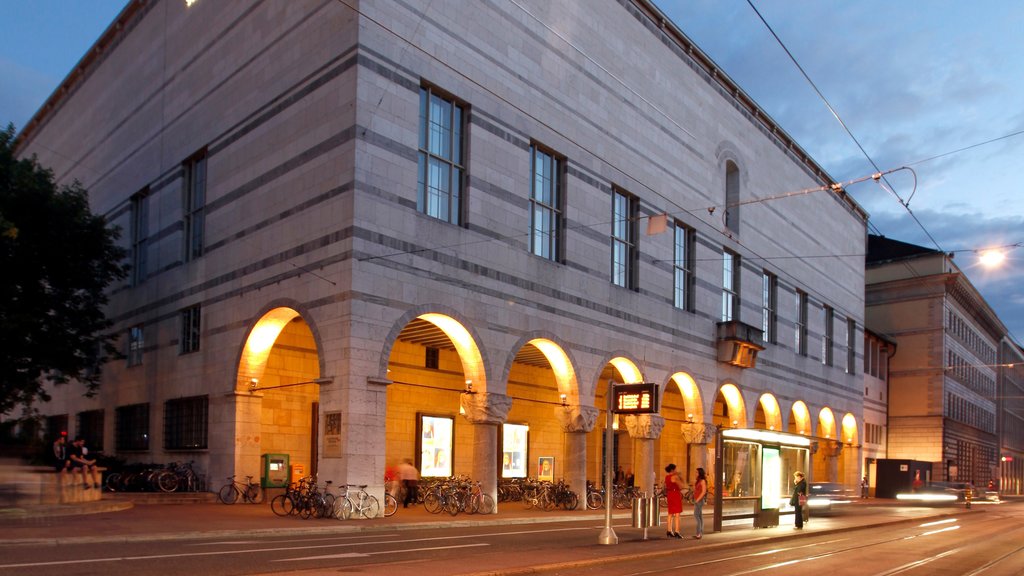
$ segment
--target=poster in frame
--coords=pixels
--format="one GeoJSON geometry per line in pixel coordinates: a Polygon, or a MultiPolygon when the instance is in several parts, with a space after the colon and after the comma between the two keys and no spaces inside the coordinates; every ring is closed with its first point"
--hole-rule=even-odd
{"type": "Polygon", "coordinates": [[[502,458],[500,474],[502,478],[526,478],[527,476],[529,426],[525,424],[504,423],[502,427],[502,458]]]}
{"type": "Polygon", "coordinates": [[[541,481],[545,481],[554,482],[554,456],[543,456],[538,458],[538,473],[537,478],[541,481]]]}
{"type": "Polygon", "coordinates": [[[449,416],[435,415],[420,413],[417,417],[417,440],[419,459],[419,469],[421,477],[452,477],[454,440],[454,418],[449,416]]]}

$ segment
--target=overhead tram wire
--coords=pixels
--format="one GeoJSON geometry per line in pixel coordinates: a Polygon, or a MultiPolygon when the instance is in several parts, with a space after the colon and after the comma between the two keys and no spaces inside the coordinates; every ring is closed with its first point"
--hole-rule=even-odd
{"type": "MultiPolygon", "coordinates": [[[[877,173],[881,173],[881,170],[827,99],[774,30],[766,20],[751,0],[746,0],[748,4],[800,72],[842,127],[877,173]]],[[[890,183],[883,176],[882,180],[889,186],[882,187],[896,197],[898,201],[918,225],[939,251],[943,251],[940,245],[910,208],[908,202],[903,200],[890,183]]]]}

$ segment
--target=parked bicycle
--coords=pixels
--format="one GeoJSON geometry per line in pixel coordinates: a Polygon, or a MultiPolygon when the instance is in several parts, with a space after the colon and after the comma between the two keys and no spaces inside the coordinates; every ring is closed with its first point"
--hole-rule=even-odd
{"type": "Polygon", "coordinates": [[[335,499],[333,516],[341,520],[349,520],[353,515],[367,519],[376,518],[380,513],[380,504],[376,497],[366,492],[367,485],[347,485],[344,493],[335,499]]]}
{"type": "Polygon", "coordinates": [[[246,476],[246,483],[239,482],[235,478],[235,474],[227,478],[228,482],[222,487],[218,493],[218,497],[221,502],[225,504],[234,504],[240,497],[247,503],[258,504],[264,502],[264,493],[258,482],[254,483],[252,480],[253,476],[246,476]]]}

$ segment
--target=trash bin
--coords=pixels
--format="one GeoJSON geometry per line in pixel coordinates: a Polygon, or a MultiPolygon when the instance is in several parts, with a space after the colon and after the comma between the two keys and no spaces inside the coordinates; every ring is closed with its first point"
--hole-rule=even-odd
{"type": "Polygon", "coordinates": [[[657,498],[643,496],[634,498],[632,502],[632,527],[637,528],[646,528],[660,526],[660,506],[657,498]]]}
{"type": "Polygon", "coordinates": [[[261,483],[263,488],[276,488],[287,487],[289,480],[289,454],[262,454],[262,466],[261,483]]]}

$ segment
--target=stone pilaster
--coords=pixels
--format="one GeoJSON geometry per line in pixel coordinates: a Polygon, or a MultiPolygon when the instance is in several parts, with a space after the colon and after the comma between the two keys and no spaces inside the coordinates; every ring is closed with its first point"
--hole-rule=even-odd
{"type": "Polygon", "coordinates": [[[593,430],[597,418],[600,412],[597,408],[589,406],[567,405],[554,408],[555,415],[565,436],[565,456],[564,476],[571,489],[580,497],[580,508],[585,510],[586,482],[587,478],[586,471],[587,452],[586,447],[587,434],[593,430]]]}
{"type": "Polygon", "coordinates": [[[657,414],[643,414],[639,415],[629,415],[624,419],[629,436],[634,439],[637,452],[635,456],[635,460],[637,469],[634,473],[634,486],[652,495],[656,478],[654,456],[655,450],[654,441],[660,437],[665,423],[664,417],[657,414]]]}
{"type": "MultiPolygon", "coordinates": [[[[507,395],[488,393],[462,393],[460,397],[461,411],[466,420],[473,424],[472,432],[473,438],[473,454],[472,475],[473,479],[481,482],[481,489],[486,494],[490,494],[497,504],[497,465],[498,461],[497,448],[497,426],[506,421],[513,400],[507,395]]],[[[496,504],[494,513],[498,513],[496,504]]]]}

